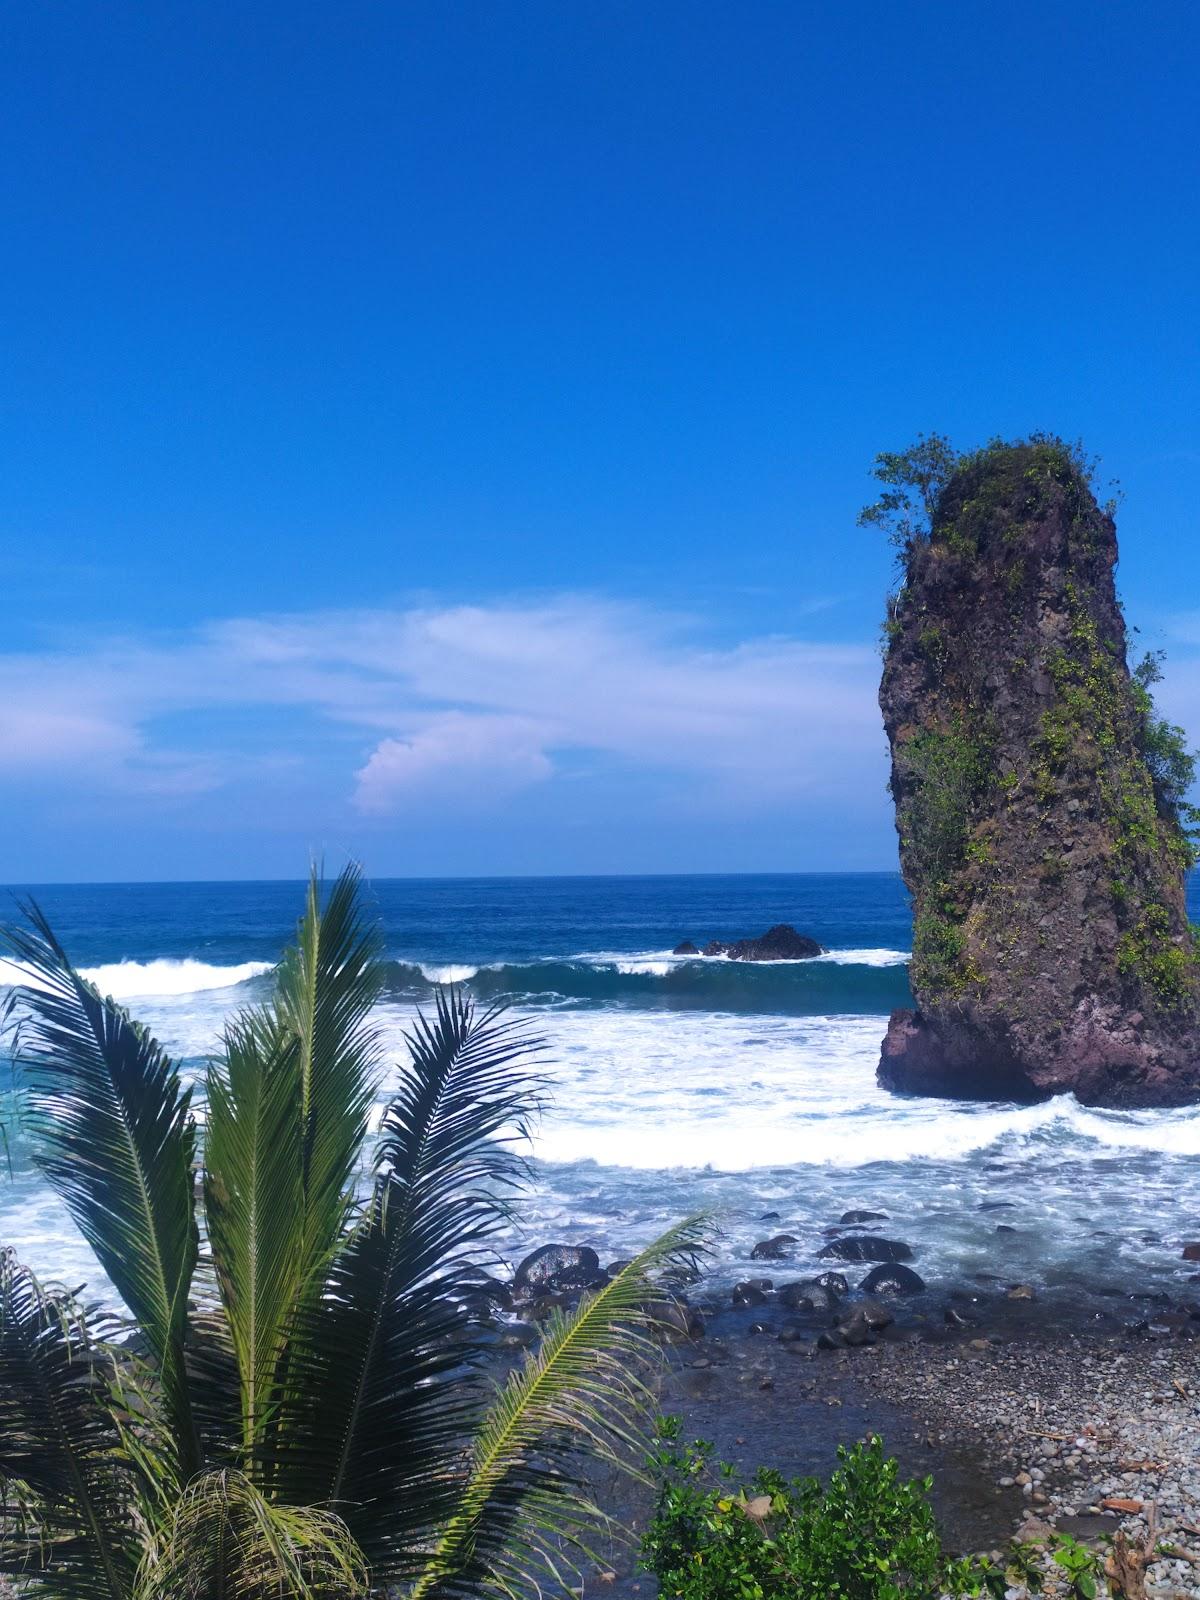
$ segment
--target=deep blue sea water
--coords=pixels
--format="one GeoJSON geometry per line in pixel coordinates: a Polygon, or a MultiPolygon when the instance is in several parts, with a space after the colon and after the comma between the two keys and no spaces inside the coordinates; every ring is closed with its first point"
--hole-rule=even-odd
{"type": "MultiPolygon", "coordinates": [[[[1083,1110],[1068,1097],[1038,1107],[897,1099],[876,1087],[874,1072],[887,1011],[906,1002],[910,919],[902,885],[895,874],[376,881],[368,891],[385,936],[392,980],[379,1017],[398,1073],[405,1058],[403,1031],[439,982],[460,982],[482,999],[506,998],[545,1035],[556,1090],[535,1142],[537,1180],[510,1256],[551,1238],[589,1243],[616,1257],[679,1215],[701,1207],[719,1212],[725,1229],[715,1270],[727,1277],[747,1270],[754,1240],[781,1229],[796,1234],[795,1271],[808,1268],[842,1210],[863,1206],[889,1212],[891,1232],[913,1244],[921,1271],[947,1284],[985,1274],[1076,1294],[1107,1283],[1123,1290],[1183,1283],[1180,1241],[1200,1235],[1200,1111],[1118,1113],[1083,1110]],[[783,920],[814,936],[830,953],[814,962],[759,964],[673,958],[675,943],[756,934],[783,920]],[[996,1233],[998,1201],[1016,1233],[996,1233]]],[[[270,883],[49,886],[32,890],[76,963],[154,1029],[191,1075],[199,1072],[231,1011],[266,992],[270,967],[296,924],[303,885],[270,883]]],[[[15,1171],[0,1187],[0,1243],[12,1245],[50,1276],[100,1282],[86,1249],[28,1163],[10,1097],[6,1103],[15,1171]]]]}

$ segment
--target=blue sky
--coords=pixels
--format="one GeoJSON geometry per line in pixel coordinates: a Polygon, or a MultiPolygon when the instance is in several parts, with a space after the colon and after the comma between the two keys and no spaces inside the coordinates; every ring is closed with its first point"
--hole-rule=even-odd
{"type": "Polygon", "coordinates": [[[1084,438],[1123,485],[1121,588],[1146,643],[1169,648],[1165,704],[1200,739],[1200,542],[1194,536],[1200,447],[1200,116],[1195,88],[1200,11],[1189,3],[728,4],[535,0],[440,5],[62,4],[7,8],[0,52],[3,639],[0,643],[0,879],[298,876],[311,852],[360,855],[372,873],[875,869],[896,859],[874,693],[888,552],[854,524],[873,454],[937,427],[963,445],[1043,427],[1084,438]]]}

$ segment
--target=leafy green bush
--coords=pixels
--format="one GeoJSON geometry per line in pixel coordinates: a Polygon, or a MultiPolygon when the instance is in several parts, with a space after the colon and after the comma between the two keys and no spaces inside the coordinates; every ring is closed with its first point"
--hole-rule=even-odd
{"type": "Polygon", "coordinates": [[[760,1468],[749,1488],[735,1485],[735,1468],[712,1460],[713,1446],[703,1440],[681,1445],[679,1419],[663,1418],[659,1426],[660,1447],[649,1463],[660,1484],[655,1512],[642,1544],[642,1566],[656,1576],[661,1600],[941,1600],[941,1596],[1001,1600],[1012,1584],[1041,1595],[1050,1565],[1057,1568],[1072,1600],[1096,1600],[1104,1567],[1102,1554],[1065,1534],[1052,1534],[1042,1541],[1012,1544],[1005,1557],[949,1557],[944,1550],[928,1500],[932,1478],[902,1481],[896,1460],[886,1457],[879,1437],[838,1450],[839,1466],[825,1487],[814,1477],[785,1481],[779,1473],[760,1468]]]}
{"type": "Polygon", "coordinates": [[[979,1595],[1005,1592],[1004,1572],[984,1562],[952,1559],[945,1553],[927,1497],[932,1479],[904,1482],[878,1437],[839,1451],[839,1466],[825,1487],[815,1477],[785,1481],[778,1473],[761,1468],[749,1488],[735,1487],[732,1467],[711,1465],[712,1446],[704,1441],[680,1446],[678,1419],[663,1419],[661,1448],[651,1462],[661,1481],[655,1514],[643,1542],[642,1564],[656,1576],[663,1600],[914,1600],[943,1595],[979,1595]]]}

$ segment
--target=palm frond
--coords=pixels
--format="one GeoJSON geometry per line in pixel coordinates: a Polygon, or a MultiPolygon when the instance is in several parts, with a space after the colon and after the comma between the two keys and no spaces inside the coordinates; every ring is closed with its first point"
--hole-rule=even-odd
{"type": "Polygon", "coordinates": [[[210,1066],[207,1085],[206,1174],[206,1215],[215,1271],[227,1316],[240,1379],[242,1450],[251,1453],[275,1397],[278,1368],[300,1292],[304,1261],[304,1217],[301,1161],[302,1123],[296,1097],[299,1042],[271,1013],[246,1012],[227,1025],[222,1057],[210,1066]]]}
{"type": "Polygon", "coordinates": [[[412,1065],[384,1119],[376,1187],[363,1220],[334,1262],[319,1305],[295,1329],[290,1399],[279,1429],[281,1491],[288,1498],[337,1505],[370,1560],[376,1581],[391,1581],[415,1571],[416,1552],[450,1512],[462,1483],[456,1471],[464,1436],[478,1414],[477,1387],[468,1380],[481,1335],[460,1305],[470,1269],[505,1218],[507,1201],[524,1170],[511,1141],[522,1134],[538,1103],[541,1081],[529,1064],[538,1042],[492,1009],[478,1015],[466,997],[443,992],[433,1021],[421,1020],[409,1040],[412,1065]]]}
{"type": "Polygon", "coordinates": [[[411,1592],[411,1600],[473,1595],[483,1590],[514,1596],[536,1590],[538,1571],[554,1573],[565,1552],[585,1550],[588,1533],[607,1521],[590,1501],[579,1474],[583,1457],[611,1462],[633,1471],[646,1452],[645,1424],[655,1404],[644,1377],[656,1348],[652,1339],[654,1275],[698,1255],[704,1248],[705,1224],[697,1217],[667,1232],[603,1287],[583,1299],[574,1313],[553,1315],[540,1345],[499,1392],[476,1438],[469,1477],[422,1573],[411,1592]]]}
{"type": "Polygon", "coordinates": [[[325,1510],[271,1503],[244,1474],[219,1470],[194,1477],[176,1502],[174,1513],[143,1561],[136,1578],[135,1600],[263,1600],[268,1595],[283,1600],[355,1600],[367,1593],[368,1577],[363,1559],[340,1519],[325,1510]]]}
{"type": "Polygon", "coordinates": [[[380,936],[362,910],[361,872],[352,864],[337,877],[322,905],[320,882],[315,869],[310,877],[305,913],[300,922],[295,945],[284,954],[277,976],[276,1013],[282,1026],[297,1039],[296,1090],[301,1130],[300,1160],[305,1268],[310,1275],[321,1272],[340,1240],[350,1201],[350,1185],[361,1151],[380,1068],[380,1039],[370,1016],[383,982],[380,936]]]}
{"type": "Polygon", "coordinates": [[[19,1016],[14,1050],[29,1088],[29,1122],[40,1168],[64,1202],[124,1302],[140,1326],[158,1362],[165,1403],[176,1425],[182,1470],[193,1471],[199,1459],[199,1445],[190,1405],[184,1358],[188,1292],[199,1251],[191,1172],[196,1140],[188,1090],[183,1088],[175,1065],[151,1035],[110,998],[104,998],[75,971],[37,905],[23,905],[28,925],[0,928],[0,946],[29,971],[32,981],[11,991],[5,1014],[19,1016]]]}
{"type": "Polygon", "coordinates": [[[134,1513],[138,1488],[122,1460],[122,1429],[110,1406],[104,1354],[94,1343],[84,1312],[69,1295],[47,1292],[7,1249],[0,1253],[0,1481],[3,1485],[4,1518],[0,1526],[0,1571],[9,1577],[38,1578],[38,1591],[56,1600],[129,1600],[140,1550],[134,1513]]]}

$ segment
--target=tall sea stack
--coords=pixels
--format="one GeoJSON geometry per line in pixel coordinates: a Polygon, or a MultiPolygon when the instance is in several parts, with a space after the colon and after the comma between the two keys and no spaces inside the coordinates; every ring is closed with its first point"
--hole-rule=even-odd
{"type": "Polygon", "coordinates": [[[911,983],[918,1010],[893,1013],[882,1049],[879,1081],[899,1091],[977,1098],[1040,1098],[1070,1090],[1087,1103],[1120,1106],[1170,1105],[1200,1098],[1200,972],[1185,909],[1184,878],[1193,855],[1162,744],[1176,732],[1156,721],[1145,686],[1129,674],[1124,621],[1115,591],[1116,531],[1111,514],[1098,505],[1077,449],[1040,438],[963,457],[928,497],[929,528],[904,524],[904,584],[890,608],[880,700],[892,756],[892,781],[902,869],[915,911],[911,983]]]}

